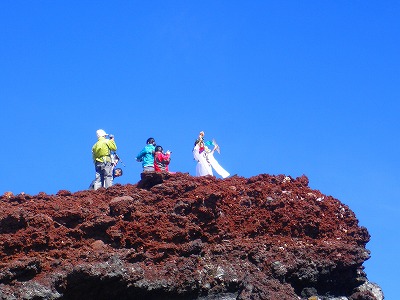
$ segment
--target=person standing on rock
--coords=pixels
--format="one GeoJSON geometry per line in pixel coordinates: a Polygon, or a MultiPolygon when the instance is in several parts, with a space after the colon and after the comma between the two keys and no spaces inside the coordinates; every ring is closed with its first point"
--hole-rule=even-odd
{"type": "Polygon", "coordinates": [[[98,140],[92,147],[92,155],[95,166],[96,177],[93,183],[93,189],[96,190],[102,187],[107,188],[112,186],[113,180],[113,173],[114,165],[112,164],[111,153],[112,151],[116,151],[117,147],[113,135],[107,133],[102,129],[98,129],[96,133],[98,140]],[[108,139],[106,138],[108,135],[108,139]]]}
{"type": "MultiPolygon", "coordinates": [[[[115,153],[111,154],[111,161],[113,170],[112,175],[113,173],[112,180],[112,186],[114,183],[114,179],[117,177],[121,177],[123,174],[123,170],[120,168],[116,168],[116,166],[120,160],[118,155],[114,152],[115,153]]],[[[94,190],[94,184],[96,181],[96,179],[94,179],[89,186],[88,190],[94,190]]]]}
{"type": "Polygon", "coordinates": [[[195,142],[194,147],[192,151],[194,158],[197,162],[196,169],[196,176],[200,176],[213,175],[213,168],[222,178],[226,178],[231,175],[222,167],[214,157],[214,152],[216,151],[220,154],[220,149],[218,145],[215,140],[209,141],[204,141],[204,133],[202,130],[195,142]]]}
{"type": "Polygon", "coordinates": [[[142,162],[143,173],[144,172],[149,172],[154,171],[154,156],[156,143],[154,138],[150,137],[151,138],[148,138],[146,142],[146,146],[142,149],[136,157],[137,162],[142,162]]]}

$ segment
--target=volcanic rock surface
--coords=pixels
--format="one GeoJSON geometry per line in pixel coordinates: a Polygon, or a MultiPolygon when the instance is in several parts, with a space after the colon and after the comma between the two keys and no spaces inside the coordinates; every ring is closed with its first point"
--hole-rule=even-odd
{"type": "Polygon", "coordinates": [[[264,174],[249,178],[235,176],[222,180],[211,176],[195,177],[181,173],[171,174],[145,173],[138,184],[118,185],[95,191],[81,191],[74,193],[62,190],[55,195],[3,195],[0,199],[0,299],[148,299],[152,300],[185,299],[222,299],[226,300],[241,299],[383,299],[383,293],[377,284],[369,282],[363,270],[363,263],[371,255],[365,247],[370,237],[366,228],[359,226],[355,214],[340,201],[308,187],[308,178],[304,176],[295,179],[283,175],[273,176],[264,174]]]}

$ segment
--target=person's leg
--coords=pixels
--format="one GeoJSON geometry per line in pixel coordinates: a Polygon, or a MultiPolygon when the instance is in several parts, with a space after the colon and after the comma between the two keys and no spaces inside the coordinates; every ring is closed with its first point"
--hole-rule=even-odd
{"type": "Polygon", "coordinates": [[[106,163],[104,166],[104,170],[103,174],[104,178],[104,187],[107,188],[111,186],[112,186],[113,182],[113,165],[110,163],[106,163]]]}
{"type": "Polygon", "coordinates": [[[144,166],[143,168],[143,172],[153,172],[154,170],[154,166],[144,166]]]}
{"type": "Polygon", "coordinates": [[[92,190],[94,189],[94,184],[95,180],[93,180],[89,186],[90,187],[87,189],[92,190]]]}
{"type": "Polygon", "coordinates": [[[93,189],[96,190],[102,187],[102,180],[101,175],[102,171],[102,167],[100,163],[96,163],[95,167],[95,171],[96,173],[95,178],[93,182],[93,189]]]}

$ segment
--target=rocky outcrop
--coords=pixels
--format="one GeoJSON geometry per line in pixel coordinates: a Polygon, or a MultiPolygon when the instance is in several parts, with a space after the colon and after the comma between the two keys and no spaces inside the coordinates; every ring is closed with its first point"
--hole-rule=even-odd
{"type": "Polygon", "coordinates": [[[106,190],[71,192],[62,190],[55,195],[5,195],[0,198],[0,299],[201,299],[379,299],[384,299],[379,286],[368,281],[362,265],[371,255],[365,247],[370,237],[366,228],[360,227],[354,213],[340,201],[308,187],[308,179],[304,176],[294,179],[283,175],[273,176],[264,174],[249,178],[234,176],[223,180],[212,177],[193,177],[187,174],[170,174],[148,173],[136,185],[116,185],[106,190]]]}

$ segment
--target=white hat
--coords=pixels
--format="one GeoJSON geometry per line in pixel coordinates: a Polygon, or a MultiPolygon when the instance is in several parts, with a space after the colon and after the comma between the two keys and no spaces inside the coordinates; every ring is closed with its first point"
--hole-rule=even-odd
{"type": "Polygon", "coordinates": [[[98,138],[101,137],[105,136],[108,134],[102,129],[100,129],[96,131],[96,134],[98,138]]]}

